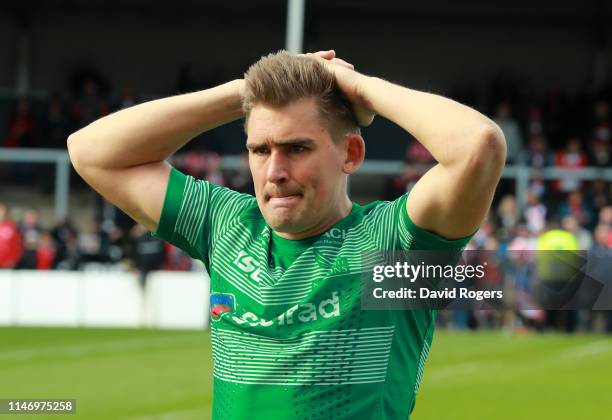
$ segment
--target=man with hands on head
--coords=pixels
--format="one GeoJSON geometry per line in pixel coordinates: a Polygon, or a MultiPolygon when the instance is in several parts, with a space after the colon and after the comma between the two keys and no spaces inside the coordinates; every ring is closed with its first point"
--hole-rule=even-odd
{"type": "Polygon", "coordinates": [[[154,233],[203,261],[210,275],[211,330],[214,362],[213,418],[309,418],[321,416],[336,418],[407,418],[412,411],[434,331],[435,311],[361,311],[360,260],[363,251],[462,249],[486,215],[503,168],[506,150],[502,132],[491,120],[469,107],[439,96],[410,89],[358,73],[332,50],[297,56],[282,52],[263,57],[246,71],[244,80],[235,80],[207,90],[147,102],[104,117],[71,135],[67,144],[75,169],[92,187],[154,233]],[[349,200],[346,180],[363,162],[366,147],[358,127],[370,124],[375,113],[397,123],[422,143],[438,162],[417,183],[410,193],[390,202],[376,202],[363,206],[349,200]],[[239,193],[182,174],[164,161],[198,133],[245,116],[246,144],[256,197],[239,193]]]}

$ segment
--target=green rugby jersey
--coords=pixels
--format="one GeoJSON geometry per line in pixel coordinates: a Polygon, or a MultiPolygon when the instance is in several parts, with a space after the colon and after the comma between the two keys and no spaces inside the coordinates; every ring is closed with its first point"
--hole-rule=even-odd
{"type": "Polygon", "coordinates": [[[406,195],[392,202],[376,202],[363,206],[354,203],[350,214],[325,233],[305,240],[293,241],[278,237],[265,222],[254,197],[186,176],[174,168],[171,173],[160,222],[156,234],[204,262],[210,276],[211,329],[214,369],[213,419],[367,419],[407,419],[411,413],[434,331],[435,311],[361,311],[360,258],[364,250],[457,249],[464,247],[469,238],[450,241],[415,226],[406,214],[406,195]]]}

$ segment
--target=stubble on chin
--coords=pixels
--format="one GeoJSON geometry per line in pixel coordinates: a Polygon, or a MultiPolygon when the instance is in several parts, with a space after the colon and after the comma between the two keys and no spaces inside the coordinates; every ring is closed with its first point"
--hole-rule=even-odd
{"type": "Polygon", "coordinates": [[[296,210],[290,211],[286,209],[276,209],[268,213],[269,217],[267,221],[269,226],[274,230],[279,232],[288,233],[294,233],[299,232],[302,228],[299,218],[299,214],[296,210]]]}

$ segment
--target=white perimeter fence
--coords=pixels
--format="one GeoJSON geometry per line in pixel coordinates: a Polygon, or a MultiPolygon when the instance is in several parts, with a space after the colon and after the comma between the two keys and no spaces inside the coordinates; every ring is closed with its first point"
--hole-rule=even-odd
{"type": "Polygon", "coordinates": [[[163,329],[189,329],[200,330],[208,327],[209,301],[209,276],[204,272],[153,272],[149,274],[145,292],[140,286],[137,274],[121,272],[88,272],[9,270],[0,270],[0,325],[12,326],[87,327],[150,328],[163,329]]]}

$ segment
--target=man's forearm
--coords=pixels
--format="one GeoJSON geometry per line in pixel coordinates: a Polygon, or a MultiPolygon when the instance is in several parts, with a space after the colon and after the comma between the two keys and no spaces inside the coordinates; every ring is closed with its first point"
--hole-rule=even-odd
{"type": "Polygon", "coordinates": [[[68,140],[68,146],[74,165],[96,166],[109,169],[130,167],[164,160],[196,135],[202,132],[236,119],[242,117],[240,91],[243,81],[236,80],[207,90],[165,98],[144,103],[117,112],[100,119],[72,134],[68,140]]]}
{"type": "Polygon", "coordinates": [[[441,165],[450,165],[475,153],[483,147],[489,147],[491,143],[495,146],[497,139],[503,140],[503,136],[495,123],[485,116],[475,110],[444,97],[399,86],[378,78],[364,76],[360,84],[360,95],[365,104],[375,112],[399,125],[415,137],[433,156],[441,165]]]}

